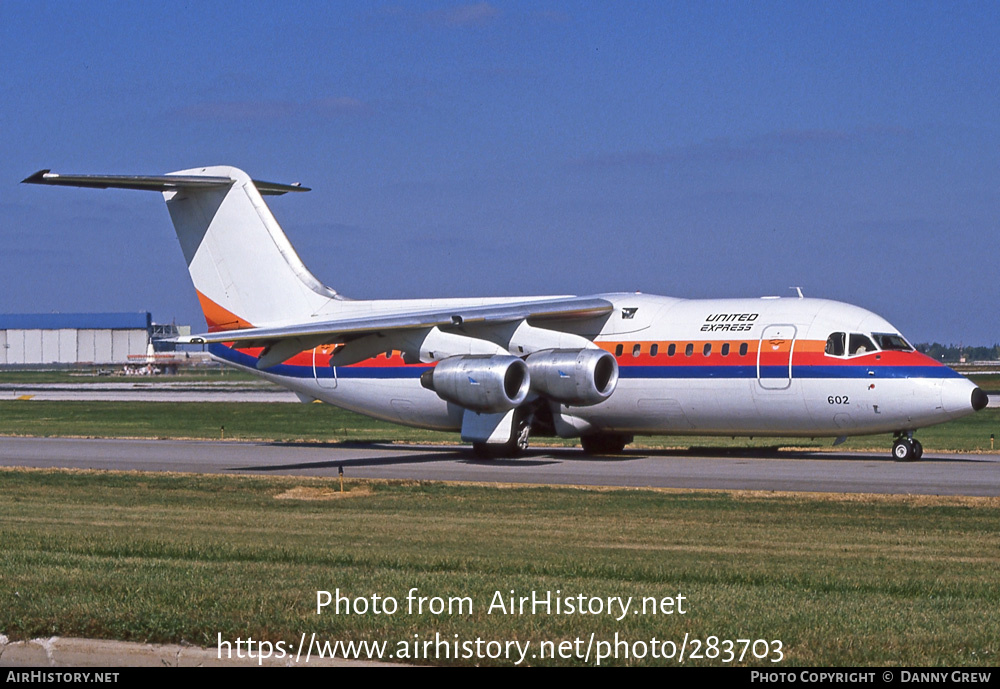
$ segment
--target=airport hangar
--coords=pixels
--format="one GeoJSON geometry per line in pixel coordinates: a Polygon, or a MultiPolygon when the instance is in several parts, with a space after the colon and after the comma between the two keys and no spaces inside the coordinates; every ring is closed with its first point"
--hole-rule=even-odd
{"type": "Polygon", "coordinates": [[[145,363],[156,354],[173,351],[173,344],[161,340],[183,334],[190,326],[161,325],[153,323],[150,312],[130,313],[76,313],[0,314],[0,366],[17,367],[31,367],[91,365],[100,366],[145,363]]]}

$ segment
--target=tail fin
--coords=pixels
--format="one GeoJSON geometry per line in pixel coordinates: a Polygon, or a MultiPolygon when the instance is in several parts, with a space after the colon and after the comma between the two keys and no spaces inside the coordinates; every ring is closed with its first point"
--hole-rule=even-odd
{"type": "Polygon", "coordinates": [[[263,200],[262,194],[276,195],[292,191],[309,191],[296,185],[283,185],[253,180],[243,171],[226,165],[181,171],[162,176],[62,175],[42,170],[25,179],[24,183],[97,188],[119,188],[158,191],[163,193],[210,331],[304,321],[341,296],[315,278],[303,264],[263,200]]]}
{"type": "Polygon", "coordinates": [[[225,330],[292,320],[301,322],[318,311],[332,299],[340,298],[336,292],[322,284],[304,265],[266,205],[254,181],[243,171],[230,167],[209,167],[176,172],[171,175],[226,177],[234,181],[230,186],[205,188],[188,186],[162,191],[210,331],[225,330]]]}

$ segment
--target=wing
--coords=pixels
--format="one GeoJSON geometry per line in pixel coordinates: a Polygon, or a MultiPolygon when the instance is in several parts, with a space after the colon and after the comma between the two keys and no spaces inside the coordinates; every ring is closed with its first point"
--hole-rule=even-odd
{"type": "Polygon", "coordinates": [[[528,321],[558,321],[594,319],[610,314],[614,308],[611,302],[599,297],[568,297],[563,298],[466,307],[459,306],[445,310],[407,312],[271,327],[249,328],[200,334],[174,340],[179,343],[205,344],[233,342],[244,348],[262,347],[266,349],[258,361],[258,368],[267,368],[283,361],[300,352],[323,344],[342,343],[368,335],[376,334],[389,336],[406,331],[424,330],[436,327],[474,330],[479,326],[528,321]]]}

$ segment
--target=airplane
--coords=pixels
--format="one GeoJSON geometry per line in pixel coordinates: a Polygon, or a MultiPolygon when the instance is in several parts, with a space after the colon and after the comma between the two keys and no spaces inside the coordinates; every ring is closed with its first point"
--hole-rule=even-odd
{"type": "Polygon", "coordinates": [[[914,349],[892,324],[866,309],[840,302],[810,298],[684,299],[638,293],[463,299],[352,300],[323,284],[304,266],[262,197],[310,190],[301,186],[257,181],[235,167],[213,165],[155,176],[61,175],[43,169],[22,181],[31,184],[162,191],[207,323],[207,332],[177,341],[207,345],[212,357],[293,390],[303,402],[317,400],[397,424],[455,432],[481,457],[516,457],[533,437],[579,438],[585,453],[618,454],[638,435],[833,437],[836,445],[852,435],[893,433],[892,456],[899,461],[919,460],[924,450],[913,434],[917,429],[966,416],[987,406],[987,394],[957,372],[914,349]]]}

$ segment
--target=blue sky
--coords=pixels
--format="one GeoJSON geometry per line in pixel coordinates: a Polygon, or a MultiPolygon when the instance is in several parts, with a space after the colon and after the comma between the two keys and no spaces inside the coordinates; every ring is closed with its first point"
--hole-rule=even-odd
{"type": "Polygon", "coordinates": [[[250,3],[0,2],[0,312],[151,310],[156,321],[204,325],[162,199],[152,193],[44,188],[17,184],[40,167],[66,173],[155,174],[202,165],[231,164],[265,180],[302,183],[315,191],[269,202],[306,264],[324,281],[352,298],[577,294],[631,290],[685,297],[792,295],[790,288],[871,308],[913,340],[979,344],[999,342],[998,213],[1000,202],[1000,3],[852,2],[540,2],[250,3]]]}

